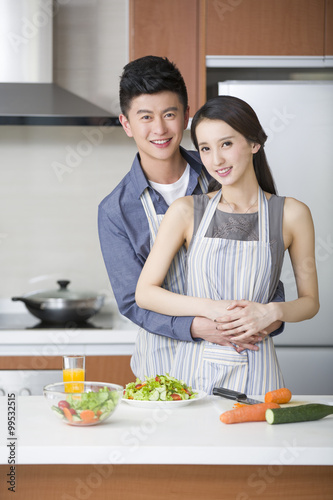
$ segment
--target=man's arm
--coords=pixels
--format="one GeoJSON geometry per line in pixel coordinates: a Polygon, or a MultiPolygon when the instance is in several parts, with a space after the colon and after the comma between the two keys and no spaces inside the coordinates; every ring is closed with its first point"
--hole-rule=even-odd
{"type": "MultiPolygon", "coordinates": [[[[100,205],[98,213],[98,226],[101,249],[111,285],[120,313],[137,325],[150,332],[172,338],[178,340],[193,341],[190,330],[193,319],[193,317],[174,317],[163,315],[139,308],[135,301],[135,295],[136,285],[145,261],[150,248],[140,248],[140,254],[137,254],[126,230],[119,217],[116,224],[116,216],[111,218],[100,205]]],[[[138,213],[133,213],[133,217],[138,221],[143,220],[138,213]]],[[[144,230],[148,233],[148,225],[144,230]]],[[[149,240],[146,245],[149,246],[149,240]]]]}

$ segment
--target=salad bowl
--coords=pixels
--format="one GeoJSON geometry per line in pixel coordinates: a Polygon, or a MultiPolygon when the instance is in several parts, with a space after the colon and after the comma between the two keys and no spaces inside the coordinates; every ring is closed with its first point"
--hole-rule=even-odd
{"type": "Polygon", "coordinates": [[[90,426],[100,424],[109,418],[115,411],[121,400],[123,392],[123,387],[116,384],[96,382],[80,382],[80,392],[65,392],[65,383],[61,382],[44,386],[43,393],[46,401],[53,412],[57,416],[65,423],[74,426],[90,426]]]}

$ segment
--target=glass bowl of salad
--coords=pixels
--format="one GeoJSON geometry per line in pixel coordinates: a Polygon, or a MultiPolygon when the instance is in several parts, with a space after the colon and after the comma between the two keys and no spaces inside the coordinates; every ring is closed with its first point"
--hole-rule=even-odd
{"type": "Polygon", "coordinates": [[[65,392],[65,384],[62,382],[48,385],[43,388],[43,393],[46,401],[55,415],[61,419],[67,424],[74,426],[90,426],[100,424],[109,418],[115,411],[121,401],[124,388],[116,384],[96,382],[81,382],[75,386],[76,392],[65,392]]]}

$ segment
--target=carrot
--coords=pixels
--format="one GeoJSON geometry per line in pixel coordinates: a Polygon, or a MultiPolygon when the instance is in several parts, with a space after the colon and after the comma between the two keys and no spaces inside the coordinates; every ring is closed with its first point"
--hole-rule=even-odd
{"type": "Polygon", "coordinates": [[[238,403],[234,403],[233,408],[233,409],[238,408],[245,406],[246,406],[245,404],[237,402],[238,403]]]}
{"type": "Polygon", "coordinates": [[[66,420],[72,421],[73,419],[73,417],[69,409],[65,407],[61,409],[63,410],[65,417],[68,419],[66,420]]]}
{"type": "Polygon", "coordinates": [[[223,423],[227,424],[247,422],[265,421],[265,414],[267,409],[276,408],[280,408],[279,404],[273,403],[258,403],[260,404],[249,405],[245,405],[242,407],[237,408],[233,410],[227,411],[220,415],[220,419],[223,423]]]}
{"type": "Polygon", "coordinates": [[[272,402],[280,404],[288,403],[291,400],[292,394],[290,390],[286,388],[282,388],[269,392],[265,394],[265,402],[267,403],[272,402]]]}
{"type": "Polygon", "coordinates": [[[90,410],[82,410],[80,414],[80,418],[85,422],[89,422],[94,421],[95,417],[95,415],[94,411],[90,410]]]}
{"type": "Polygon", "coordinates": [[[91,424],[98,421],[99,420],[98,417],[97,417],[93,418],[94,419],[83,421],[85,420],[78,421],[74,423],[77,425],[84,425],[91,424]]]}

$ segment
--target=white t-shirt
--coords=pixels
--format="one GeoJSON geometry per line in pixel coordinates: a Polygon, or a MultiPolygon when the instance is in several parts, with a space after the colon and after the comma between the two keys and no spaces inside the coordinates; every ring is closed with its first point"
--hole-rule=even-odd
{"type": "Polygon", "coordinates": [[[172,202],[181,197],[185,196],[189,181],[190,171],[190,167],[188,163],[183,174],[175,183],[169,184],[162,184],[150,181],[149,182],[152,187],[162,195],[168,205],[170,206],[172,202]]]}

